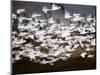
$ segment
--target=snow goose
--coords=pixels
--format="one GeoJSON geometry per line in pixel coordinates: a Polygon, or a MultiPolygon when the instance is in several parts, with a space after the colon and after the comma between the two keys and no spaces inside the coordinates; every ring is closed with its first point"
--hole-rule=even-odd
{"type": "Polygon", "coordinates": [[[60,59],[64,61],[68,60],[68,57],[64,56],[63,57],[59,57],[60,59]]]}
{"type": "Polygon", "coordinates": [[[38,13],[33,13],[31,17],[33,18],[37,18],[38,17],[42,15],[38,13]]]}
{"type": "Polygon", "coordinates": [[[96,44],[96,43],[95,39],[92,39],[91,41],[91,45],[95,46],[96,44]]]}
{"type": "Polygon", "coordinates": [[[34,35],[30,34],[26,36],[28,36],[28,38],[34,39],[34,35]]]}
{"type": "Polygon", "coordinates": [[[46,24],[48,23],[40,23],[40,27],[42,27],[42,28],[48,25],[46,24]]]}
{"type": "Polygon", "coordinates": [[[62,31],[61,37],[62,36],[63,37],[67,37],[71,35],[71,33],[67,31],[62,31]]]}
{"type": "Polygon", "coordinates": [[[17,18],[16,14],[12,13],[12,19],[15,18],[13,19],[17,18]]]}
{"type": "Polygon", "coordinates": [[[42,10],[46,15],[48,11],[49,11],[51,10],[46,7],[48,6],[44,6],[43,8],[42,6],[42,10]]]}
{"type": "Polygon", "coordinates": [[[96,31],[94,27],[92,26],[90,26],[85,29],[89,31],[92,33],[94,33],[96,31]]]}
{"type": "Polygon", "coordinates": [[[22,16],[18,18],[19,23],[20,23],[24,22],[22,21],[28,18],[22,16]]]}
{"type": "Polygon", "coordinates": [[[17,9],[16,13],[19,14],[26,12],[25,11],[25,9],[17,9]]]}
{"type": "Polygon", "coordinates": [[[70,48],[73,46],[69,45],[71,46],[67,46],[65,47],[67,52],[74,52],[76,50],[74,48],[70,48]]]}
{"type": "Polygon", "coordinates": [[[18,40],[14,43],[18,44],[21,44],[26,42],[26,40],[22,39],[18,40]]]}
{"type": "Polygon", "coordinates": [[[39,19],[40,23],[46,23],[48,21],[44,19],[40,19],[40,21],[39,19]]]}
{"type": "Polygon", "coordinates": [[[85,18],[79,15],[81,14],[76,13],[72,15],[74,16],[73,17],[72,21],[76,21],[74,22],[80,21],[84,19],[85,18]]]}
{"type": "Polygon", "coordinates": [[[24,36],[28,34],[28,32],[21,32],[20,31],[19,36],[24,36]]]}
{"type": "Polygon", "coordinates": [[[25,47],[30,48],[34,46],[30,43],[26,43],[28,44],[25,44],[25,47]]]}
{"type": "Polygon", "coordinates": [[[85,58],[87,54],[87,52],[83,52],[79,55],[83,58],[85,58]]]}
{"type": "Polygon", "coordinates": [[[88,15],[86,19],[89,23],[90,22],[95,19],[91,17],[93,16],[92,15],[88,15]]]}
{"type": "Polygon", "coordinates": [[[51,24],[55,23],[57,21],[54,21],[54,19],[52,17],[48,19],[48,23],[51,24]]]}
{"type": "Polygon", "coordinates": [[[65,54],[69,59],[71,57],[72,53],[67,53],[65,54]]]}
{"type": "Polygon", "coordinates": [[[53,10],[53,11],[61,9],[61,7],[55,4],[52,4],[52,6],[51,10],[53,10]]]}
{"type": "Polygon", "coordinates": [[[17,33],[18,32],[14,31],[13,30],[12,35],[16,35],[17,33]]]}
{"type": "Polygon", "coordinates": [[[86,57],[88,58],[93,58],[94,56],[95,55],[91,55],[91,54],[86,57]]]}
{"type": "Polygon", "coordinates": [[[65,12],[64,18],[67,19],[71,18],[71,16],[72,18],[71,13],[69,13],[66,9],[65,12]]]}
{"type": "Polygon", "coordinates": [[[86,28],[84,27],[78,31],[80,31],[80,34],[86,34],[87,32],[86,33],[86,28]]]}
{"type": "Polygon", "coordinates": [[[67,43],[69,44],[65,46],[66,51],[71,52],[75,51],[74,47],[73,49],[74,45],[72,42],[72,40],[68,40],[67,43]]]}

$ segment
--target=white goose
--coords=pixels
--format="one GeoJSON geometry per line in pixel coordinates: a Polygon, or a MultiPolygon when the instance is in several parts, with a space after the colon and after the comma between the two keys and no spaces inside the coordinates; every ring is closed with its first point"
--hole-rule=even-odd
{"type": "Polygon", "coordinates": [[[87,54],[87,52],[83,52],[79,55],[83,58],[85,58],[87,54]]]}
{"type": "Polygon", "coordinates": [[[28,19],[25,17],[19,17],[18,19],[19,23],[22,23],[24,19],[28,19]]]}
{"type": "Polygon", "coordinates": [[[91,20],[94,20],[94,17],[93,19],[91,15],[88,15],[86,19],[89,23],[91,20]]]}
{"type": "Polygon", "coordinates": [[[46,7],[48,6],[44,6],[43,8],[42,6],[42,10],[45,14],[46,13],[51,10],[46,7]]]}
{"type": "Polygon", "coordinates": [[[17,18],[16,14],[12,13],[12,18],[17,18]]]}
{"type": "Polygon", "coordinates": [[[41,14],[35,13],[33,13],[31,17],[34,18],[41,16],[41,14]]]}
{"type": "Polygon", "coordinates": [[[29,33],[27,32],[21,32],[20,31],[19,36],[25,36],[29,33]]]}
{"type": "Polygon", "coordinates": [[[52,6],[51,10],[56,11],[54,10],[58,10],[62,7],[55,5],[57,4],[52,4],[52,6]]]}
{"type": "Polygon", "coordinates": [[[19,9],[16,11],[17,13],[18,14],[25,12],[25,9],[19,9]]]}
{"type": "Polygon", "coordinates": [[[66,9],[65,12],[64,18],[67,19],[71,18],[71,16],[72,18],[71,13],[69,13],[66,9]]]}
{"type": "Polygon", "coordinates": [[[42,23],[46,23],[48,21],[44,19],[43,19],[38,20],[42,23]]]}
{"type": "Polygon", "coordinates": [[[54,22],[54,19],[52,17],[48,19],[48,23],[52,24],[56,22],[55,20],[54,22]]]}
{"type": "Polygon", "coordinates": [[[73,13],[73,17],[72,21],[80,21],[85,18],[79,15],[81,14],[75,13],[74,15],[73,13]]]}
{"type": "Polygon", "coordinates": [[[91,45],[95,46],[96,44],[96,40],[94,39],[91,40],[91,45]]]}
{"type": "Polygon", "coordinates": [[[95,57],[93,56],[95,55],[91,55],[91,54],[86,57],[91,58],[95,57]]]}

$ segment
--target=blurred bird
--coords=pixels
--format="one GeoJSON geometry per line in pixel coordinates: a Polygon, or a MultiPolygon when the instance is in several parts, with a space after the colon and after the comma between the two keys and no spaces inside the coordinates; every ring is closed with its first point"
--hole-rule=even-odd
{"type": "Polygon", "coordinates": [[[56,4],[52,4],[51,8],[52,6],[51,10],[53,10],[53,11],[61,9],[61,7],[56,4]]]}
{"type": "Polygon", "coordinates": [[[79,15],[81,14],[75,13],[74,12],[72,21],[80,21],[84,19],[85,18],[79,15]]]}
{"type": "Polygon", "coordinates": [[[85,58],[87,54],[87,52],[83,52],[79,55],[83,58],[85,58]]]}
{"type": "Polygon", "coordinates": [[[13,19],[17,18],[16,14],[12,13],[12,19],[13,19]]]}
{"type": "Polygon", "coordinates": [[[86,57],[91,58],[95,57],[93,56],[95,55],[91,55],[91,54],[86,57]]]}
{"type": "Polygon", "coordinates": [[[40,19],[40,21],[39,19],[40,23],[44,23],[48,21],[46,20],[40,19]]]}
{"type": "Polygon", "coordinates": [[[71,18],[71,16],[72,18],[71,13],[69,13],[66,9],[65,12],[64,18],[67,19],[71,18]]]}
{"type": "Polygon", "coordinates": [[[33,18],[37,18],[37,17],[41,16],[41,14],[35,13],[33,13],[31,17],[33,18]]]}
{"type": "Polygon", "coordinates": [[[56,22],[55,20],[54,22],[54,19],[52,17],[48,19],[48,23],[52,24],[56,22]]]}
{"type": "Polygon", "coordinates": [[[18,14],[24,13],[25,11],[25,9],[17,9],[16,13],[17,11],[17,15],[18,14]]]}
{"type": "Polygon", "coordinates": [[[93,16],[92,15],[88,15],[86,19],[89,23],[90,22],[95,19],[91,17],[93,16]]]}
{"type": "Polygon", "coordinates": [[[69,59],[71,57],[72,53],[66,53],[66,55],[69,59]]]}
{"type": "Polygon", "coordinates": [[[42,6],[42,10],[45,14],[46,13],[51,10],[46,7],[48,6],[44,6],[43,8],[42,6]]]}
{"type": "Polygon", "coordinates": [[[28,17],[28,15],[26,15],[25,11],[27,10],[25,9],[17,9],[16,12],[17,17],[23,16],[24,17],[28,17]]]}
{"type": "Polygon", "coordinates": [[[19,36],[23,36],[22,37],[27,35],[29,33],[27,32],[21,32],[20,31],[19,36]]]}
{"type": "Polygon", "coordinates": [[[91,45],[95,46],[96,44],[96,40],[95,39],[91,39],[91,45]]]}

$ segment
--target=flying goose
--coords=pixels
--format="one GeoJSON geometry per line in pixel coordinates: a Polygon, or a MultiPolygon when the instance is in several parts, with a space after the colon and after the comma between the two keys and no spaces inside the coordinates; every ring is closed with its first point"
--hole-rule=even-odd
{"type": "Polygon", "coordinates": [[[49,11],[51,10],[46,7],[48,6],[44,6],[43,8],[42,6],[42,11],[47,14],[48,10],[49,11]]]}
{"type": "Polygon", "coordinates": [[[16,13],[17,11],[17,14],[21,14],[21,13],[25,12],[25,9],[17,9],[16,13]]]}
{"type": "Polygon", "coordinates": [[[52,6],[51,10],[53,10],[53,11],[61,9],[61,7],[55,4],[52,4],[51,8],[52,6]]]}
{"type": "Polygon", "coordinates": [[[69,13],[66,9],[65,12],[64,18],[67,19],[71,18],[71,16],[72,18],[71,13],[69,13]]]}
{"type": "Polygon", "coordinates": [[[87,52],[83,52],[79,55],[83,58],[85,58],[87,56],[87,52]]]}
{"type": "Polygon", "coordinates": [[[31,17],[33,18],[37,18],[38,17],[42,15],[38,13],[33,13],[31,17]]]}

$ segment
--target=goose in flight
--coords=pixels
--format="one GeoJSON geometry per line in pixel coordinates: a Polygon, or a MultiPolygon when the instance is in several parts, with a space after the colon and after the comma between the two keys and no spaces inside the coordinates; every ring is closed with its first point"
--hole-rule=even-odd
{"type": "Polygon", "coordinates": [[[51,10],[57,10],[61,9],[61,7],[55,4],[52,4],[51,8],[52,6],[51,10]]]}
{"type": "Polygon", "coordinates": [[[15,18],[13,19],[17,18],[16,14],[12,13],[12,18],[15,18]]]}
{"type": "Polygon", "coordinates": [[[54,19],[52,17],[48,19],[48,23],[52,24],[56,22],[55,20],[54,22],[54,19]]]}
{"type": "Polygon", "coordinates": [[[92,15],[88,15],[90,16],[87,16],[86,20],[89,22],[95,19],[91,17],[93,16],[92,15]]]}
{"type": "Polygon", "coordinates": [[[87,54],[87,52],[83,52],[79,55],[83,58],[85,58],[87,54]]]}
{"type": "Polygon", "coordinates": [[[95,55],[91,55],[91,54],[86,57],[91,58],[95,57],[93,56],[95,55]]]}
{"type": "Polygon", "coordinates": [[[26,12],[25,11],[25,9],[19,9],[16,11],[18,15],[19,14],[26,12]]]}
{"type": "Polygon", "coordinates": [[[39,23],[46,23],[48,21],[43,19],[42,19],[38,20],[41,22],[39,23]]]}
{"type": "Polygon", "coordinates": [[[45,14],[46,13],[51,10],[46,7],[48,6],[44,6],[43,8],[42,6],[42,10],[45,14]]]}
{"type": "Polygon", "coordinates": [[[65,12],[64,18],[67,19],[71,18],[71,16],[72,18],[71,13],[69,13],[66,9],[65,12]]]}
{"type": "Polygon", "coordinates": [[[41,14],[35,13],[33,13],[31,17],[34,18],[41,16],[41,14]]]}
{"type": "Polygon", "coordinates": [[[84,19],[85,18],[79,15],[81,14],[75,13],[74,12],[72,21],[80,21],[84,19]]]}

